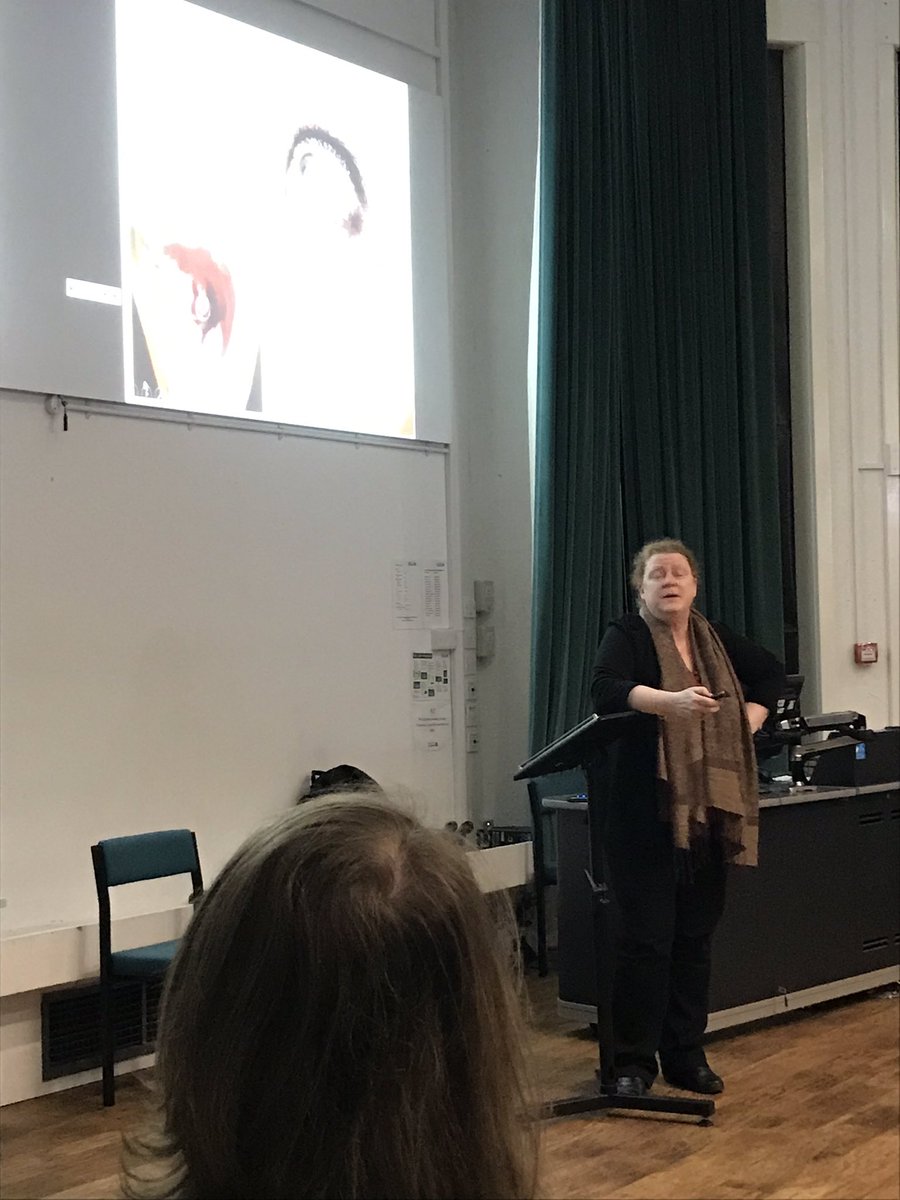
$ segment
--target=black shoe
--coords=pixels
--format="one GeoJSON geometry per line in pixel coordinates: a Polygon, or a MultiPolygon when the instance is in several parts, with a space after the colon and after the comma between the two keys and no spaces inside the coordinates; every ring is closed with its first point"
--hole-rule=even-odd
{"type": "Polygon", "coordinates": [[[688,1067],[677,1070],[663,1070],[663,1076],[666,1082],[675,1087],[706,1095],[715,1095],[724,1091],[724,1081],[707,1065],[701,1065],[696,1067],[688,1067]]]}
{"type": "Polygon", "coordinates": [[[638,1097],[645,1096],[650,1089],[643,1078],[639,1076],[624,1075],[617,1077],[616,1083],[616,1094],[621,1096],[638,1097]]]}

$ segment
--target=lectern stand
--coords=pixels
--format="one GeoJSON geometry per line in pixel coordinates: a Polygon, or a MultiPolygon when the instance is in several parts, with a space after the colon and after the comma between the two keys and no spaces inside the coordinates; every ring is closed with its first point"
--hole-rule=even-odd
{"type": "Polygon", "coordinates": [[[592,716],[549,745],[522,765],[514,777],[517,782],[578,768],[584,771],[587,780],[589,831],[589,882],[592,894],[593,942],[597,991],[598,1090],[588,1094],[551,1101],[543,1106],[541,1115],[546,1118],[610,1109],[696,1116],[706,1126],[715,1111],[714,1101],[673,1097],[619,1095],[616,1090],[612,1009],[612,965],[614,960],[608,920],[609,891],[603,876],[602,840],[603,836],[602,804],[603,770],[608,746],[628,731],[632,724],[650,719],[636,711],[604,717],[592,716]]]}

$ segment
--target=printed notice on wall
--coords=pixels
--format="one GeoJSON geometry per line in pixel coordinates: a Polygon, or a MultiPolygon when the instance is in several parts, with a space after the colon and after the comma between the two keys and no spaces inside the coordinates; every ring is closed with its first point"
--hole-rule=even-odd
{"type": "Polygon", "coordinates": [[[423,563],[417,560],[395,559],[392,563],[392,615],[394,628],[429,629],[446,628],[449,622],[448,601],[448,573],[446,560],[429,560],[423,563]]]}
{"type": "Polygon", "coordinates": [[[417,748],[429,752],[436,752],[444,749],[448,742],[448,736],[445,730],[429,727],[421,727],[417,725],[414,734],[414,741],[417,748]]]}
{"type": "Polygon", "coordinates": [[[450,680],[450,661],[448,655],[430,652],[412,652],[413,737],[417,748],[429,751],[442,750],[449,745],[451,729],[450,680]]]}
{"type": "Polygon", "coordinates": [[[392,563],[392,615],[394,628],[404,628],[421,629],[423,625],[423,579],[421,566],[417,561],[396,559],[392,563]]]}
{"type": "Polygon", "coordinates": [[[430,652],[412,652],[412,699],[418,703],[426,703],[432,705],[448,704],[450,700],[449,655],[430,652]]]}
{"type": "Polygon", "coordinates": [[[451,730],[450,705],[439,704],[416,709],[413,721],[413,736],[416,747],[431,752],[443,750],[449,745],[451,730]]]}
{"type": "Polygon", "coordinates": [[[448,625],[448,615],[447,562],[440,560],[430,560],[425,563],[423,569],[423,599],[424,627],[428,629],[443,628],[448,625]]]}

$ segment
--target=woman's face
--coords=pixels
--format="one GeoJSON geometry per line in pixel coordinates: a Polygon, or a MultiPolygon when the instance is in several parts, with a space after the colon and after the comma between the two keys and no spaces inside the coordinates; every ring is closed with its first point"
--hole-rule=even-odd
{"type": "Polygon", "coordinates": [[[652,555],[646,563],[642,585],[639,594],[642,601],[653,616],[664,621],[671,622],[687,614],[697,594],[697,580],[687,559],[681,553],[660,553],[652,555]]]}

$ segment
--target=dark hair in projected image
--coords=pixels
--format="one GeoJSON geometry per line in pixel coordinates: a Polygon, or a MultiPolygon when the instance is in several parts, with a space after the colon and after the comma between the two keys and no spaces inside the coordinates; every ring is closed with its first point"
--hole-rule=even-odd
{"type": "Polygon", "coordinates": [[[331,152],[346,174],[348,181],[352,186],[358,204],[344,216],[343,226],[351,237],[362,232],[364,213],[367,207],[366,192],[356,159],[342,141],[318,126],[304,126],[296,132],[288,155],[286,168],[289,172],[296,160],[300,174],[306,174],[314,148],[322,147],[331,152]]]}
{"type": "Polygon", "coordinates": [[[133,319],[125,324],[126,398],[166,407],[391,436],[415,437],[409,155],[408,89],[404,84],[179,0],[141,0],[116,6],[123,288],[133,319]],[[166,88],[148,87],[148,63],[166,62],[166,88]],[[198,62],[212,63],[230,86],[210,92],[209,73],[196,70],[198,62]]]}

